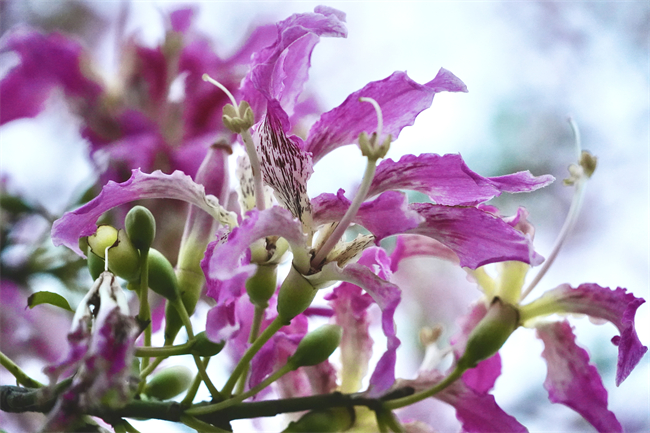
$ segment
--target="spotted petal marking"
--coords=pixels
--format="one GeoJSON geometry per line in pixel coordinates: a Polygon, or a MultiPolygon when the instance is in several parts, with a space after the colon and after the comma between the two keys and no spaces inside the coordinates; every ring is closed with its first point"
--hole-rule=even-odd
{"type": "Polygon", "coordinates": [[[257,151],[260,157],[263,180],[272,187],[279,202],[285,207],[308,228],[312,228],[311,206],[306,187],[307,181],[313,172],[311,155],[303,151],[300,139],[294,136],[288,137],[285,132],[288,128],[288,118],[276,100],[269,101],[267,114],[258,129],[257,151]]]}

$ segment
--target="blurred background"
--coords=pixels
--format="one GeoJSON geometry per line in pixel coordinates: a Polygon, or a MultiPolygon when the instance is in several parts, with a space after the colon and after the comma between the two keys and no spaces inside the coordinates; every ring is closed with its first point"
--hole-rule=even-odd
{"type": "MultiPolygon", "coordinates": [[[[603,286],[627,288],[638,297],[650,299],[650,155],[650,5],[647,1],[571,2],[528,1],[524,2],[321,2],[347,13],[348,39],[322,39],[314,51],[307,90],[317,96],[322,112],[339,105],[351,92],[403,69],[418,83],[430,81],[442,66],[466,82],[469,94],[437,94],[431,108],[420,115],[413,126],[404,130],[387,155],[396,160],[405,153],[460,153],[471,169],[487,177],[529,169],[534,175],[553,174],[559,181],[535,193],[499,197],[492,202],[506,214],[513,214],[519,206],[525,206],[536,229],[536,250],[547,256],[568,212],[573,190],[562,185],[567,166],[576,160],[574,140],[567,118],[570,114],[580,127],[583,147],[598,157],[598,167],[588,186],[580,219],[556,261],[529,299],[563,283],[595,282],[603,286]]],[[[5,190],[22,196],[58,217],[73,198],[99,178],[88,158],[88,145],[78,133],[80,120],[66,108],[61,95],[53,94],[44,112],[34,118],[11,121],[0,128],[0,170],[5,190]]],[[[157,46],[164,36],[164,16],[187,3],[162,1],[102,2],[21,0],[0,2],[0,32],[22,25],[75,35],[91,52],[96,71],[109,83],[119,78],[117,32],[135,36],[142,45],[157,46]]],[[[419,327],[443,324],[447,338],[454,331],[455,321],[480,294],[461,270],[436,260],[413,258],[396,275],[405,294],[396,319],[403,346],[397,356],[400,376],[413,377],[424,354],[418,340],[419,327]]],[[[541,355],[542,345],[531,330],[521,329],[514,334],[502,350],[504,368],[494,393],[500,406],[533,431],[594,431],[579,415],[562,406],[549,403],[542,385],[547,371],[541,355]]],[[[646,355],[629,379],[617,388],[614,384],[616,349],[609,341],[616,332],[612,324],[594,325],[585,318],[572,319],[580,345],[587,348],[608,389],[610,406],[628,432],[650,431],[650,358],[646,355]]],[[[209,36],[219,57],[231,55],[257,24],[273,23],[295,13],[312,11],[319,2],[205,2],[190,3],[195,9],[194,28],[209,36]]],[[[328,156],[317,165],[308,189],[311,196],[341,188],[351,191],[361,179],[364,165],[356,147],[348,146],[328,156]]],[[[441,405],[413,407],[413,415],[428,417],[439,432],[458,431],[451,408],[441,405]]],[[[650,344],[650,309],[646,303],[638,309],[636,324],[641,342],[650,344]]],[[[0,77],[16,64],[16,58],[0,53],[0,77]]],[[[49,229],[45,221],[39,220],[22,235],[49,229]]],[[[48,278],[34,278],[30,283],[39,290],[53,282],[48,278]]],[[[16,253],[3,251],[2,266],[9,267],[16,253]]],[[[1,370],[3,384],[11,382],[1,370]]]]}

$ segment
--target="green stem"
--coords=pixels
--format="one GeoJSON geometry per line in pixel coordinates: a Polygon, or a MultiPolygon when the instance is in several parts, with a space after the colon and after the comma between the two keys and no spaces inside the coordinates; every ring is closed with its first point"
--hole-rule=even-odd
{"type": "Polygon", "coordinates": [[[135,351],[135,357],[165,357],[189,354],[193,346],[193,342],[189,342],[182,345],[171,346],[155,347],[137,347],[135,351]]]}
{"type": "Polygon", "coordinates": [[[384,403],[384,407],[389,410],[393,410],[416,403],[432,396],[443,390],[457,380],[468,368],[457,366],[452,373],[436,385],[426,390],[413,394],[409,396],[389,401],[384,403]]]}
{"type": "Polygon", "coordinates": [[[115,433],[141,433],[127,421],[123,419],[121,419],[118,423],[114,424],[113,427],[115,431],[115,433]]]}
{"type": "MultiPolygon", "coordinates": [[[[181,402],[181,406],[186,407],[190,407],[195,397],[199,387],[202,381],[202,376],[199,370],[186,394],[185,398],[181,402]]],[[[210,358],[204,358],[203,363],[203,369],[207,368],[210,358]]]]}
{"type": "Polygon", "coordinates": [[[194,339],[194,335],[192,325],[189,316],[180,296],[174,300],[168,301],[175,307],[178,312],[182,322],[186,329],[188,336],[189,341],[192,342],[194,339]]]}
{"type": "Polygon", "coordinates": [[[222,395],[227,398],[231,395],[232,391],[240,376],[246,368],[254,356],[273,335],[281,328],[287,324],[280,316],[277,316],[262,333],[248,349],[242,357],[233,371],[230,377],[221,392],[222,395]]]}
{"type": "Polygon", "coordinates": [[[159,364],[167,358],[167,356],[161,356],[157,358],[149,365],[145,369],[141,371],[140,376],[140,380],[143,380],[157,368],[159,364]]]}
{"type": "Polygon", "coordinates": [[[192,416],[186,414],[180,415],[180,421],[184,424],[194,429],[198,432],[221,433],[231,433],[228,431],[202,421],[192,416]]]}
{"type": "Polygon", "coordinates": [[[191,415],[203,415],[215,412],[232,406],[245,400],[250,397],[255,395],[274,382],[287,373],[295,369],[292,364],[286,364],[255,387],[244,393],[222,402],[215,404],[193,408],[186,410],[185,413],[191,415]]]}
{"type": "Polygon", "coordinates": [[[4,367],[15,377],[18,384],[21,384],[29,388],[39,388],[44,386],[44,385],[32,378],[24,372],[21,368],[5,355],[0,351],[0,364],[4,367]]]}
{"type": "Polygon", "coordinates": [[[203,381],[206,385],[213,399],[224,400],[221,394],[210,379],[208,374],[203,363],[198,355],[193,355],[197,368],[201,377],[203,381]]]}
{"type": "MultiPolygon", "coordinates": [[[[144,331],[144,347],[151,347],[151,324],[150,326],[151,316],[148,297],[149,292],[148,279],[148,249],[140,251],[140,284],[139,295],[140,307],[138,316],[140,323],[148,323],[144,331]]],[[[141,362],[141,370],[146,368],[150,361],[148,357],[144,357],[141,362]]]]}
{"type": "MultiPolygon", "coordinates": [[[[266,309],[266,306],[262,307],[263,306],[256,305],[255,310],[248,341],[250,345],[257,339],[261,326],[262,321],[264,317],[264,313],[266,309]]],[[[250,367],[250,362],[245,368],[241,375],[237,385],[236,394],[240,394],[244,391],[245,385],[250,367]]]]}

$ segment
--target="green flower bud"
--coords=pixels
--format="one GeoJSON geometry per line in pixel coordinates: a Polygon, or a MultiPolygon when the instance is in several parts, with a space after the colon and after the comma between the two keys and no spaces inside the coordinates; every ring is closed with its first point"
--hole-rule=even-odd
{"type": "Polygon", "coordinates": [[[302,416],[298,421],[292,421],[284,431],[284,433],[313,432],[313,433],[342,432],[348,430],[355,423],[355,412],[353,407],[338,407],[322,410],[317,410],[311,411],[302,416]]]}
{"type": "Polygon", "coordinates": [[[292,266],[290,271],[280,288],[278,296],[277,310],[280,316],[287,322],[291,320],[310,306],[316,294],[317,289],[313,287],[311,283],[307,280],[292,266]]]}
{"type": "Polygon", "coordinates": [[[209,357],[217,355],[222,350],[225,345],[225,341],[215,343],[208,339],[205,330],[195,335],[195,341],[192,347],[191,352],[194,354],[204,357],[209,357]]]}
{"type": "Polygon", "coordinates": [[[120,277],[128,281],[133,281],[138,279],[140,275],[139,254],[124,230],[118,230],[111,226],[106,225],[98,226],[97,233],[88,237],[88,244],[94,254],[101,258],[105,259],[105,251],[108,246],[108,267],[111,272],[120,277]]]}
{"type": "Polygon", "coordinates": [[[190,369],[181,365],[176,365],[164,369],[154,375],[150,381],[146,385],[143,392],[147,396],[155,398],[159,400],[168,400],[180,394],[188,389],[191,384],[193,379],[193,375],[190,369]]]}
{"type": "Polygon", "coordinates": [[[500,298],[495,297],[486,314],[469,335],[464,354],[458,361],[458,367],[474,368],[479,362],[488,358],[495,354],[519,325],[519,313],[516,307],[508,303],[502,302],[500,298]]]}
{"type": "Polygon", "coordinates": [[[324,325],[309,333],[301,340],[295,352],[288,360],[287,363],[293,365],[294,369],[303,366],[311,366],[316,365],[328,359],[330,355],[334,352],[339,345],[342,335],[342,328],[337,325],[330,324],[324,325]]]}
{"type": "Polygon", "coordinates": [[[171,264],[164,255],[157,250],[153,248],[149,250],[147,264],[148,262],[148,278],[149,288],[167,299],[172,301],[176,299],[180,296],[180,292],[177,279],[173,268],[171,264]]]}
{"type": "Polygon", "coordinates": [[[134,206],[127,214],[125,220],[125,230],[134,246],[141,251],[148,251],[154,239],[156,231],[156,223],[153,214],[146,208],[142,206],[134,206]]]}
{"type": "Polygon", "coordinates": [[[94,253],[89,248],[87,254],[87,265],[93,281],[97,280],[102,272],[104,272],[105,268],[105,261],[94,253]]]}
{"type": "Polygon", "coordinates": [[[246,281],[246,290],[252,303],[257,306],[264,307],[268,305],[268,301],[273,295],[277,286],[277,265],[259,265],[255,274],[246,281]]]}

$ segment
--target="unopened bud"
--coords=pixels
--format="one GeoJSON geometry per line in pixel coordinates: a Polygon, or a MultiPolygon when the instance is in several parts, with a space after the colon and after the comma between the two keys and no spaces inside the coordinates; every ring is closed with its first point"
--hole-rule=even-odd
{"type": "Polygon", "coordinates": [[[497,297],[495,297],[486,314],[471,332],[469,335],[464,353],[458,361],[458,367],[474,368],[479,362],[488,358],[495,354],[519,325],[519,313],[516,307],[510,304],[503,302],[497,297]]]}
{"type": "Polygon", "coordinates": [[[124,230],[118,230],[113,227],[107,225],[99,226],[95,234],[88,237],[88,243],[93,253],[106,260],[105,253],[107,248],[108,269],[116,275],[128,281],[133,281],[139,278],[140,274],[139,257],[139,253],[132,243],[124,230]]]}
{"type": "Polygon", "coordinates": [[[143,391],[145,395],[161,400],[168,400],[180,394],[188,389],[191,384],[193,379],[193,375],[190,369],[181,365],[176,365],[164,369],[154,375],[150,381],[146,385],[143,391]]]}
{"type": "Polygon", "coordinates": [[[247,280],[245,285],[247,293],[252,303],[257,306],[264,307],[268,305],[268,301],[273,295],[277,287],[277,265],[259,265],[256,271],[256,273],[247,280]]]}
{"type": "Polygon", "coordinates": [[[324,325],[309,333],[301,340],[294,354],[286,361],[296,369],[302,366],[313,366],[325,361],[336,349],[339,346],[342,335],[342,328],[337,325],[330,324],[324,325]]]}
{"type": "Polygon", "coordinates": [[[289,321],[307,309],[311,304],[317,292],[316,288],[296,270],[292,264],[291,270],[280,287],[278,296],[277,309],[278,313],[285,321],[289,321]]]}
{"type": "Polygon", "coordinates": [[[125,220],[125,229],[133,245],[140,251],[148,251],[154,239],[156,231],[156,223],[153,214],[146,208],[142,206],[134,206],[127,214],[125,220]]]}
{"type": "Polygon", "coordinates": [[[353,407],[338,407],[328,409],[311,411],[302,416],[298,421],[291,422],[284,431],[284,433],[313,432],[313,433],[340,432],[348,430],[355,423],[355,412],[353,407]]]}
{"type": "Polygon", "coordinates": [[[171,264],[163,254],[153,248],[149,250],[148,259],[148,283],[151,290],[172,301],[176,299],[180,296],[180,292],[176,275],[171,264]]]}
{"type": "Polygon", "coordinates": [[[214,356],[221,352],[221,351],[225,345],[225,340],[218,343],[213,342],[209,340],[204,330],[203,331],[195,335],[195,341],[191,349],[191,353],[204,357],[209,357],[214,356]]]}

